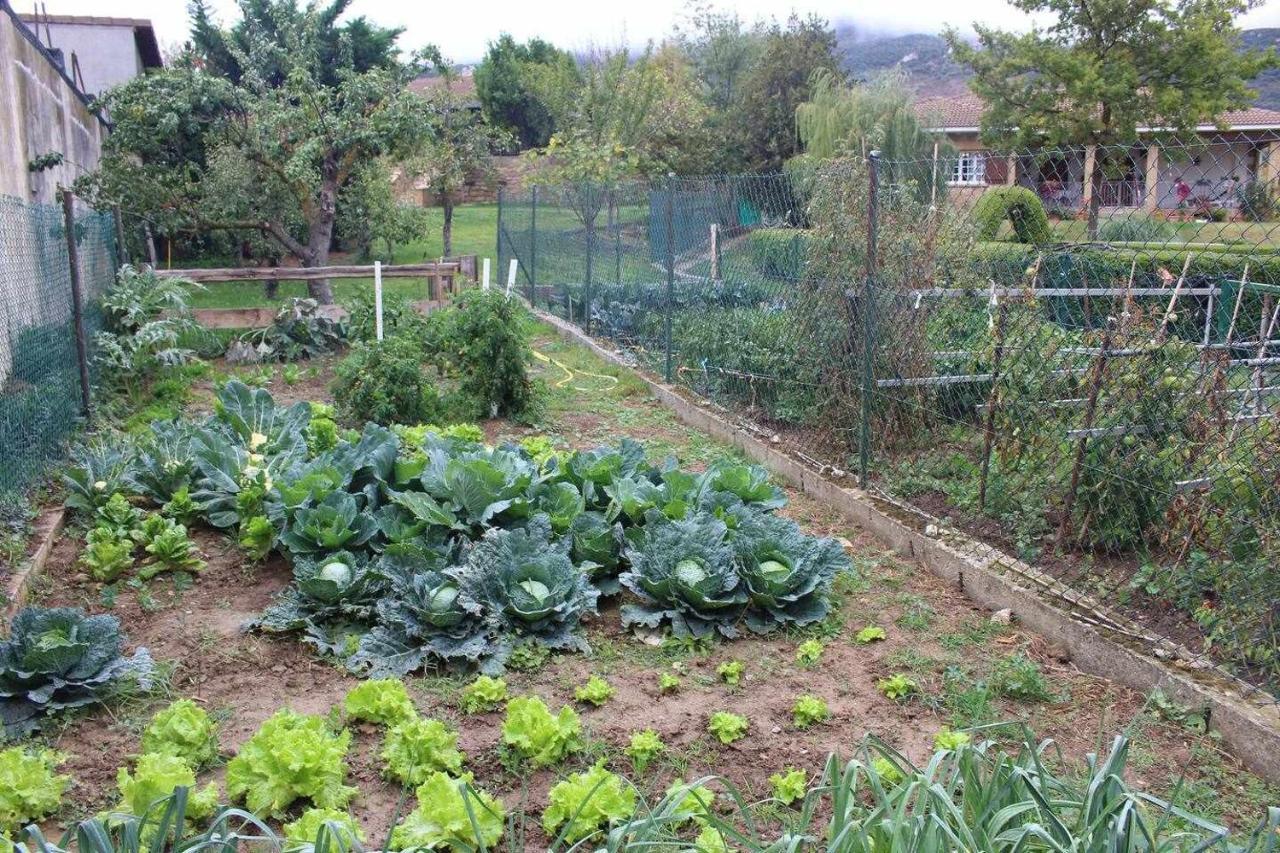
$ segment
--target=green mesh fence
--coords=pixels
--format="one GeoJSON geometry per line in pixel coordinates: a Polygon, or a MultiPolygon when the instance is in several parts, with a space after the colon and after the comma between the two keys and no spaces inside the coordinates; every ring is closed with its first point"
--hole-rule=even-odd
{"type": "MultiPolygon", "coordinates": [[[[0,491],[20,490],[43,472],[47,463],[65,453],[67,439],[82,421],[82,398],[72,306],[71,281],[63,211],[60,206],[35,204],[0,196],[0,293],[3,299],[4,323],[0,344],[0,491]]],[[[114,234],[111,216],[87,211],[77,214],[75,229],[85,310],[85,331],[90,342],[101,325],[98,299],[112,282],[116,265],[114,234]]]]}
{"type": "Polygon", "coordinates": [[[1280,228],[1272,153],[1280,166],[1280,137],[1266,132],[1086,150],[958,151],[944,144],[917,157],[836,159],[781,175],[666,179],[615,186],[548,186],[503,196],[498,255],[519,260],[518,288],[532,303],[610,341],[640,366],[689,389],[764,440],[831,475],[912,503],[1027,562],[1020,579],[1086,621],[1195,666],[1215,665],[1260,697],[1280,692],[1280,463],[1276,415],[1280,391],[1280,228]]]}

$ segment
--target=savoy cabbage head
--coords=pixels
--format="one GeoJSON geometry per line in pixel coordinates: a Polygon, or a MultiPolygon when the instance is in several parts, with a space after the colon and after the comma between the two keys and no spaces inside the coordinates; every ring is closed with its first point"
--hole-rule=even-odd
{"type": "Polygon", "coordinates": [[[590,651],[585,641],[576,631],[583,613],[594,612],[599,593],[569,557],[567,541],[551,542],[551,524],[545,515],[537,515],[523,529],[491,530],[472,550],[466,565],[456,572],[464,593],[484,608],[490,625],[502,639],[495,651],[496,659],[485,668],[498,669],[516,643],[530,640],[551,648],[590,651]]]}
{"type": "Polygon", "coordinates": [[[621,612],[624,625],[638,625],[655,628],[667,622],[677,637],[704,637],[716,631],[729,638],[737,636],[736,624],[748,604],[747,592],[735,569],[733,551],[728,539],[728,528],[722,520],[706,514],[695,513],[674,521],[655,509],[646,514],[644,527],[632,531],[625,554],[632,568],[620,576],[620,582],[640,598],[642,603],[624,605],[621,612]]]}
{"type": "Polygon", "coordinates": [[[771,515],[759,514],[744,522],[732,535],[739,576],[745,585],[750,602],[745,621],[748,628],[757,633],[767,633],[784,624],[806,625],[822,620],[828,611],[830,586],[837,573],[850,568],[850,562],[839,543],[832,539],[807,536],[791,520],[771,515]]]}
{"type": "Polygon", "coordinates": [[[360,642],[358,650],[347,661],[348,668],[373,678],[402,677],[434,659],[447,663],[475,663],[492,652],[493,644],[489,626],[481,619],[482,607],[462,591],[459,580],[447,568],[458,556],[448,549],[401,545],[389,547],[379,560],[380,571],[390,579],[390,589],[377,605],[377,624],[360,642]]]}
{"type": "Polygon", "coordinates": [[[153,669],[153,662],[146,648],[138,648],[132,657],[126,658],[123,653],[125,639],[117,617],[109,615],[88,616],[76,608],[47,608],[31,606],[20,611],[12,622],[9,638],[0,642],[0,720],[8,737],[17,737],[39,728],[42,716],[61,709],[76,707],[100,701],[120,680],[131,676],[146,686],[153,669]]]}

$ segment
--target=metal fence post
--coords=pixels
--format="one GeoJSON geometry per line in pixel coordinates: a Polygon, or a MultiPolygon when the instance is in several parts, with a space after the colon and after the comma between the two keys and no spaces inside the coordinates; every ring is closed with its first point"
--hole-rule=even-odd
{"type": "Polygon", "coordinates": [[[64,188],[61,192],[68,257],[72,303],[72,310],[80,381],[82,396],[82,412],[87,421],[92,419],[91,391],[88,364],[87,342],[83,314],[83,307],[73,204],[72,192],[64,188]]]}
{"type": "Polygon", "coordinates": [[[860,402],[859,474],[859,485],[865,489],[868,479],[871,405],[874,388],[874,281],[877,259],[878,191],[880,151],[871,151],[868,160],[868,185],[866,258],[864,282],[861,304],[862,333],[862,390],[860,402]]]}
{"type": "Polygon", "coordinates": [[[496,251],[498,275],[500,282],[505,268],[503,262],[503,227],[504,187],[500,184],[497,189],[496,239],[496,251]]]}
{"type": "Polygon", "coordinates": [[[666,270],[667,276],[664,315],[665,379],[669,384],[673,379],[672,320],[674,305],[674,196],[675,183],[672,175],[665,183],[666,191],[665,222],[666,256],[666,270]]]}
{"type": "Polygon", "coordinates": [[[528,274],[529,282],[529,297],[530,305],[536,305],[536,289],[537,233],[537,219],[538,189],[536,185],[531,189],[530,220],[530,244],[528,274]]]}
{"type": "Polygon", "coordinates": [[[119,205],[112,205],[112,213],[115,231],[118,267],[129,263],[129,257],[125,239],[125,235],[121,211],[119,205]]]}

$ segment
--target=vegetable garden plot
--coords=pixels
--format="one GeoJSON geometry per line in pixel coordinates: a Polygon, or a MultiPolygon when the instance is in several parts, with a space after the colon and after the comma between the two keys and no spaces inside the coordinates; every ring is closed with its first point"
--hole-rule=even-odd
{"type": "MultiPolygon", "coordinates": [[[[641,607],[644,621],[655,619],[654,599],[607,594],[579,612],[579,635],[592,652],[546,655],[536,643],[514,643],[503,675],[508,697],[539,695],[557,720],[566,706],[575,710],[581,744],[548,769],[515,760],[502,707],[490,712],[479,688],[460,696],[473,677],[431,671],[407,677],[408,695],[420,719],[435,719],[458,734],[457,748],[479,789],[533,815],[528,844],[544,845],[542,820],[561,833],[571,821],[543,817],[544,806],[569,802],[574,785],[609,781],[590,770],[598,759],[633,778],[651,804],[675,780],[722,772],[754,798],[771,796],[769,777],[795,767],[815,781],[829,749],[846,749],[867,731],[880,733],[917,762],[928,758],[939,729],[1021,717],[1076,757],[1140,713],[1140,697],[1061,667],[1035,638],[992,622],[961,598],[887,556],[816,505],[751,476],[740,481],[749,506],[792,500],[761,515],[821,549],[824,535],[850,538],[853,569],[833,578],[828,610],[820,621],[729,641],[684,637],[649,646],[623,626],[625,605],[641,607]],[[972,681],[1008,684],[1010,665],[1049,681],[1053,702],[1028,701],[1006,687],[967,695],[972,681]],[[631,737],[651,729],[665,747],[637,771],[631,737]],[[710,720],[721,711],[744,719],[746,735],[722,744],[734,721],[724,717],[713,734],[710,720]],[[877,684],[896,677],[916,689],[893,700],[877,684]],[[802,523],[800,532],[781,522],[784,517],[802,523]],[[463,710],[473,694],[477,714],[463,710]],[[730,685],[719,670],[739,678],[730,685]]],[[[195,574],[167,571],[143,581],[126,568],[114,584],[98,585],[78,563],[82,543],[69,538],[57,546],[46,603],[66,603],[121,616],[131,644],[149,647],[174,695],[192,696],[219,721],[222,754],[254,754],[244,746],[281,707],[323,716],[336,707],[352,735],[342,760],[348,770],[337,785],[358,789],[348,806],[371,842],[380,844],[401,793],[389,744],[433,741],[438,729],[390,736],[392,726],[362,721],[344,698],[360,681],[333,661],[349,651],[349,625],[366,620],[364,605],[309,611],[295,635],[241,634],[240,624],[296,602],[303,583],[321,595],[369,581],[370,562],[349,546],[359,537],[384,535],[347,518],[344,500],[321,501],[296,536],[300,555],[292,568],[275,555],[255,564],[239,541],[249,530],[229,536],[193,523],[190,536],[205,567],[195,574]],[[354,556],[350,561],[320,561],[305,551],[325,537],[354,556]],[[336,647],[339,655],[317,653],[313,646],[336,647]],[[287,592],[300,565],[299,587],[287,592]]],[[[562,459],[605,442],[615,449],[584,457],[614,466],[622,437],[643,442],[650,453],[629,451],[637,471],[660,465],[668,449],[690,461],[651,484],[656,490],[745,470],[720,447],[681,427],[623,380],[585,393],[569,385],[552,391],[550,447],[508,423],[486,423],[484,436],[522,438],[532,460],[554,447],[562,459]]],[[[115,771],[139,750],[139,730],[168,697],[118,702],[46,732],[71,759],[61,769],[76,779],[66,817],[118,804],[115,771]]],[[[1167,791],[1180,763],[1223,764],[1213,747],[1188,728],[1144,716],[1146,733],[1134,748],[1143,758],[1135,783],[1167,791]]],[[[656,522],[662,536],[696,543],[696,571],[715,577],[718,526],[656,522]]],[[[548,532],[529,520],[485,557],[499,563],[567,520],[547,512],[548,532]]],[[[539,350],[584,373],[614,374],[578,349],[541,339],[539,350]]],[[[1255,819],[1257,789],[1222,800],[1221,813],[1242,824],[1255,819]]],[[[705,603],[662,608],[657,620],[681,618],[692,635],[703,631],[705,603]]],[[[770,576],[811,557],[799,545],[758,559],[770,576]]],[[[552,567],[539,565],[518,588],[531,597],[558,590],[552,567]]],[[[455,434],[420,435],[427,467],[446,449],[469,443],[455,434]]],[[[455,523],[469,527],[497,501],[479,497],[453,511],[455,523]]],[[[289,446],[282,428],[249,429],[245,444],[289,446]]],[[[277,489],[288,481],[264,457],[260,465],[246,451],[242,461],[277,489]]],[[[215,767],[197,778],[234,791],[243,772],[215,767]]],[[[285,808],[280,823],[327,796],[313,791],[285,808]]],[[[222,400],[221,409],[249,423],[274,424],[276,417],[242,417],[245,407],[222,400]]],[[[434,602],[453,595],[437,583],[416,600],[434,602]]],[[[153,567],[164,560],[137,550],[134,562],[153,567]]],[[[672,574],[693,579],[695,568],[674,562],[672,574]]],[[[745,614],[748,604],[730,593],[728,609],[745,614]]],[[[659,497],[646,488],[632,510],[659,497]]],[[[117,502],[112,523],[131,524],[117,502]]],[[[618,557],[635,547],[624,531],[618,557]]],[[[274,728],[313,727],[284,718],[274,728]]],[[[764,810],[762,819],[780,827],[779,814],[764,810]]],[[[356,440],[376,449],[367,429],[356,440]]],[[[663,516],[681,514],[668,499],[663,516]]],[[[545,623],[554,645],[558,623],[545,623]]],[[[521,639],[542,635],[523,628],[521,639]]]]}

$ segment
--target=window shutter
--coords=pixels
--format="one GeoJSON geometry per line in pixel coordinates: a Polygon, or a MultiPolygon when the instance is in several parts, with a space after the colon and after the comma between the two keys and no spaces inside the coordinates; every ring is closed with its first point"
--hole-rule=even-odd
{"type": "Polygon", "coordinates": [[[985,184],[990,185],[1002,185],[1006,182],[1008,174],[1008,165],[1006,157],[988,152],[985,156],[985,184]]]}

